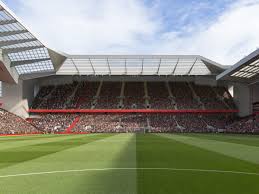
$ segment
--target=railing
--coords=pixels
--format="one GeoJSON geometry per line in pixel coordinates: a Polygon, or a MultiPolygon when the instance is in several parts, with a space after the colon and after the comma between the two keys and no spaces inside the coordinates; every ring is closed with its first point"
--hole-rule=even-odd
{"type": "Polygon", "coordinates": [[[191,110],[183,110],[155,109],[31,109],[30,108],[29,113],[75,113],[87,113],[91,114],[98,113],[111,113],[115,114],[120,113],[118,114],[124,113],[122,114],[139,113],[154,114],[158,113],[165,114],[179,114],[183,113],[202,114],[209,114],[228,113],[237,113],[240,111],[236,110],[197,110],[199,109],[191,110]]]}

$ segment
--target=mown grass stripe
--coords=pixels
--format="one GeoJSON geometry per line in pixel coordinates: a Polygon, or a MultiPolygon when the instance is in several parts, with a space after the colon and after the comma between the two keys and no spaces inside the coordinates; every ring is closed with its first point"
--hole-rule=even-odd
{"type": "Polygon", "coordinates": [[[157,134],[158,136],[167,138],[186,144],[201,148],[202,149],[217,153],[222,154],[226,156],[231,157],[258,165],[259,163],[259,147],[244,145],[245,144],[240,144],[227,142],[212,140],[203,138],[199,138],[194,136],[188,136],[172,134],[157,134]]]}
{"type": "MultiPolygon", "coordinates": [[[[27,140],[23,141],[7,141],[3,143],[1,143],[0,150],[0,151],[2,150],[18,148],[22,146],[31,146],[37,144],[51,142],[62,141],[68,139],[74,139],[80,137],[82,137],[82,135],[57,135],[48,137],[43,136],[39,138],[38,137],[34,138],[31,138],[27,140]]],[[[89,134],[91,135],[86,135],[88,136],[92,136],[97,134],[89,134]]]]}
{"type": "MultiPolygon", "coordinates": [[[[136,152],[135,147],[135,134],[116,134],[105,138],[75,147],[42,157],[2,169],[0,170],[0,174],[19,174],[28,172],[47,171],[64,170],[74,168],[78,169],[93,168],[120,168],[126,166],[132,168],[136,168],[136,160],[135,156],[136,152]]],[[[12,179],[0,179],[0,185],[4,185],[4,187],[0,187],[0,193],[12,193],[12,191],[19,191],[19,193],[38,193],[39,190],[42,193],[63,193],[61,194],[68,193],[70,194],[75,193],[99,193],[111,194],[118,193],[136,193],[136,170],[132,170],[123,174],[119,172],[110,170],[112,171],[92,171],[88,173],[77,173],[72,176],[68,174],[56,174],[56,176],[25,176],[17,181],[15,185],[11,185],[12,179]],[[28,189],[28,185],[33,185],[33,186],[28,189]]]]}
{"type": "Polygon", "coordinates": [[[200,138],[205,139],[214,140],[224,142],[240,144],[244,145],[253,146],[259,147],[259,136],[257,135],[248,135],[230,134],[184,134],[184,136],[188,136],[200,138]]]}
{"type": "Polygon", "coordinates": [[[6,168],[6,167],[25,162],[38,158],[51,154],[75,147],[86,144],[111,136],[112,135],[105,135],[87,136],[83,135],[85,136],[76,136],[76,138],[68,139],[63,140],[57,139],[57,141],[48,142],[44,143],[40,143],[32,145],[8,149],[0,151],[0,155],[2,156],[0,159],[0,168],[6,168]]]}

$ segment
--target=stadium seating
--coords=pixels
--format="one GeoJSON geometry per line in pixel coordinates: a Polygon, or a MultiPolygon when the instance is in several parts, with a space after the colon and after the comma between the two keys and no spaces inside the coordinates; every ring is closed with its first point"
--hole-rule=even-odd
{"type": "Polygon", "coordinates": [[[253,133],[258,134],[259,132],[259,128],[258,121],[259,121],[258,117],[254,116],[250,116],[250,117],[243,118],[238,120],[236,120],[232,123],[226,127],[226,131],[230,133],[253,133]]]}
{"type": "Polygon", "coordinates": [[[6,135],[25,134],[30,134],[43,133],[40,130],[28,122],[21,118],[13,114],[2,109],[0,109],[0,134],[2,135],[6,135]]]}
{"type": "Polygon", "coordinates": [[[38,128],[46,133],[63,133],[67,131],[65,130],[69,127],[76,117],[76,115],[74,114],[43,114],[39,116],[41,117],[39,118],[35,118],[31,120],[31,123],[38,128]]]}
{"type": "MultiPolygon", "coordinates": [[[[134,109],[145,109],[198,110],[228,110],[235,109],[235,105],[233,100],[226,88],[220,86],[216,87],[196,85],[194,83],[182,82],[87,82],[86,81],[54,86],[43,86],[38,93],[31,108],[36,109],[134,109]]],[[[119,114],[104,113],[100,114],[81,114],[77,113],[65,114],[52,114],[40,114],[38,118],[32,119],[31,123],[39,129],[47,133],[65,133],[69,131],[73,133],[134,132],[215,132],[242,133],[259,133],[258,118],[251,117],[240,120],[235,119],[234,115],[230,114],[202,114],[198,113],[194,114],[154,114],[137,113],[119,114]]],[[[33,131],[30,124],[29,131],[33,131]]]]}
{"type": "Polygon", "coordinates": [[[233,133],[259,133],[258,118],[251,117],[239,120],[235,119],[234,115],[230,114],[220,114],[222,115],[214,114],[210,115],[196,114],[181,114],[177,115],[165,114],[130,114],[42,114],[40,119],[32,119],[32,123],[40,129],[47,133],[66,133],[68,128],[77,117],[78,121],[71,130],[72,133],[113,133],[118,132],[122,133],[135,132],[157,132],[155,133],[164,132],[182,132],[205,133],[212,132],[216,133],[220,132],[233,133]]]}
{"type": "Polygon", "coordinates": [[[195,85],[194,83],[180,82],[170,82],[167,87],[167,82],[124,82],[126,83],[118,82],[73,82],[75,83],[55,86],[43,86],[40,90],[34,101],[32,108],[35,109],[112,109],[166,109],[193,110],[209,110],[218,109],[223,110],[230,109],[234,109],[235,107],[232,97],[224,87],[216,87],[195,85]]]}
{"type": "Polygon", "coordinates": [[[155,133],[170,132],[185,132],[202,133],[213,132],[240,133],[259,134],[259,118],[254,116],[241,119],[235,119],[234,115],[228,114],[214,114],[208,115],[204,114],[181,114],[177,115],[165,114],[92,114],[41,114],[32,119],[28,122],[4,110],[0,110],[0,134],[22,134],[45,133],[67,133],[70,126],[74,123],[75,125],[70,129],[72,133],[113,133],[118,132],[122,133],[137,132],[151,132],[155,133]]]}

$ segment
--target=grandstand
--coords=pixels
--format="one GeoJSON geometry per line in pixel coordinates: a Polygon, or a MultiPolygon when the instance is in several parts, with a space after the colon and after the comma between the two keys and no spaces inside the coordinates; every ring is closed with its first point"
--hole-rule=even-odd
{"type": "MultiPolygon", "coordinates": [[[[54,51],[39,41],[17,17],[3,4],[1,8],[0,39],[1,56],[0,89],[0,100],[3,111],[8,111],[17,116],[26,120],[40,132],[49,133],[138,132],[219,132],[242,133],[259,133],[256,116],[259,102],[258,93],[259,49],[233,66],[224,66],[199,55],[73,55],[65,54],[54,51]]],[[[1,129],[0,133],[28,133],[32,130],[12,130],[8,131],[1,129]]]]}
{"type": "Polygon", "coordinates": [[[103,194],[167,194],[171,193],[192,194],[258,194],[259,158],[259,49],[244,58],[232,66],[222,65],[200,55],[72,55],[58,52],[49,48],[36,37],[0,0],[0,155],[0,193],[9,194],[17,193],[22,194],[48,193],[63,194],[84,194],[88,193],[103,194]]]}

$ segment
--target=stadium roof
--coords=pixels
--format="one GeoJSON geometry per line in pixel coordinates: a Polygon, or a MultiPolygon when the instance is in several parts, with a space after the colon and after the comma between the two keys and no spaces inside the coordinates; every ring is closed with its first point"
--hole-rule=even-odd
{"type": "Polygon", "coordinates": [[[223,72],[227,68],[199,55],[74,55],[60,54],[48,48],[32,34],[30,30],[25,26],[5,4],[0,1],[0,48],[2,51],[3,56],[7,56],[10,61],[10,68],[15,69],[21,79],[30,79],[52,75],[167,75],[175,75],[180,76],[187,75],[217,75],[223,72]]]}
{"type": "Polygon", "coordinates": [[[217,76],[217,80],[229,80],[238,81],[247,82],[251,83],[255,81],[259,78],[259,49],[256,50],[249,55],[241,60],[237,63],[222,73],[217,76]]]}
{"type": "Polygon", "coordinates": [[[225,70],[224,67],[212,61],[200,56],[196,55],[69,55],[66,60],[59,70],[57,71],[57,75],[76,75],[74,74],[83,75],[217,75],[225,70]]]}
{"type": "Polygon", "coordinates": [[[10,60],[10,66],[15,68],[19,75],[23,74],[45,72],[53,72],[60,67],[59,66],[57,58],[61,58],[65,60],[61,55],[49,49],[31,33],[28,29],[12,12],[5,4],[0,1],[0,47],[3,55],[7,55],[10,60]]]}

